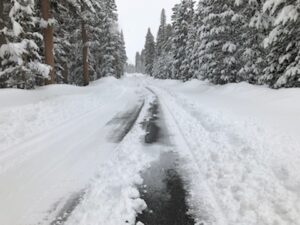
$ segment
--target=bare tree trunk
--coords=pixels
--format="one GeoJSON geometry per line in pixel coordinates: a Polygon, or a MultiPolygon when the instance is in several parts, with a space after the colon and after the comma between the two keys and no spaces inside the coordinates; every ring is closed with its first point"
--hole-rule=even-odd
{"type": "MultiPolygon", "coordinates": [[[[51,66],[52,68],[49,75],[51,79],[47,80],[46,79],[46,84],[54,84],[55,82],[55,72],[54,65],[55,67],[54,59],[54,55],[53,50],[54,52],[53,37],[53,27],[49,25],[47,27],[43,29],[44,42],[44,46],[45,62],[46,64],[51,66]]],[[[42,17],[45,21],[49,22],[47,21],[51,18],[50,5],[49,0],[41,0],[41,7],[42,17]]]]}
{"type": "Polygon", "coordinates": [[[84,21],[82,19],[82,32],[83,50],[83,74],[84,86],[90,85],[89,84],[89,73],[88,56],[88,37],[87,32],[86,30],[84,21]]]}

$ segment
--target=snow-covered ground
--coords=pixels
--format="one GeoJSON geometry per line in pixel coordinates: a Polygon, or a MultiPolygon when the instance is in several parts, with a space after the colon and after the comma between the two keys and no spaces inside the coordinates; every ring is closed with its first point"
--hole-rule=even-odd
{"type": "Polygon", "coordinates": [[[300,225],[300,215],[300,120],[299,89],[274,90],[242,83],[222,86],[215,86],[196,80],[185,83],[170,80],[162,81],[135,74],[119,80],[108,78],[103,79],[83,88],[64,85],[55,85],[31,91],[9,90],[0,90],[0,225],[21,225],[54,224],[63,221],[67,225],[98,225],[134,224],[136,213],[142,211],[146,206],[145,202],[141,199],[137,187],[143,182],[140,172],[148,168],[158,157],[161,151],[175,150],[186,162],[182,166],[189,193],[188,203],[196,222],[208,224],[247,225],[300,225]],[[154,98],[158,98],[163,123],[169,134],[171,146],[157,145],[146,146],[143,142],[145,132],[140,124],[147,116],[147,111],[154,98]],[[124,127],[122,119],[134,122],[124,127]],[[113,135],[122,136],[119,141],[110,139],[113,135]],[[72,208],[70,216],[62,214],[72,208]],[[127,117],[136,114],[136,121],[127,117]]]}
{"type": "Polygon", "coordinates": [[[224,86],[213,86],[200,81],[192,81],[185,84],[173,81],[158,82],[154,81],[153,87],[157,92],[166,107],[173,116],[170,120],[170,126],[177,127],[179,134],[175,135],[174,142],[177,140],[181,146],[188,146],[191,161],[193,159],[200,175],[198,179],[194,177],[194,191],[192,191],[192,199],[199,199],[193,202],[200,208],[198,215],[202,215],[201,209],[212,209],[209,213],[213,219],[213,224],[300,224],[300,209],[299,198],[300,178],[299,174],[300,156],[299,152],[300,146],[300,121],[297,117],[300,113],[300,107],[296,103],[300,95],[300,90],[295,89],[283,90],[272,90],[262,87],[253,86],[246,84],[231,84],[224,86]],[[185,137],[180,141],[179,136],[185,137]]]}
{"type": "Polygon", "coordinates": [[[113,152],[116,144],[107,141],[108,129],[107,122],[118,113],[135,106],[139,100],[139,87],[131,88],[129,83],[125,86],[115,79],[105,79],[94,83],[91,87],[84,88],[65,86],[54,86],[43,88],[33,91],[5,90],[0,91],[2,103],[0,113],[0,131],[0,224],[6,225],[15,224],[35,224],[44,220],[48,223],[52,218],[47,218],[58,213],[69,199],[73,196],[84,191],[98,170],[99,165],[107,160],[113,152]]]}

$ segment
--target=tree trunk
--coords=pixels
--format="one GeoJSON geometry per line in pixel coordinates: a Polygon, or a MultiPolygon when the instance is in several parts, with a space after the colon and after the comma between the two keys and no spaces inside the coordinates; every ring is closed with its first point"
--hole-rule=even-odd
{"type": "MultiPolygon", "coordinates": [[[[49,75],[50,79],[45,80],[46,84],[54,84],[55,82],[55,71],[54,67],[55,65],[54,61],[54,57],[53,32],[53,27],[49,25],[47,27],[43,29],[44,42],[44,46],[45,62],[46,64],[51,66],[52,68],[49,75]]],[[[50,5],[49,0],[41,0],[41,6],[42,18],[46,21],[48,22],[49,19],[51,19],[50,5]]]]}
{"type": "Polygon", "coordinates": [[[87,32],[86,30],[84,21],[82,19],[82,32],[83,50],[83,74],[84,86],[90,85],[89,84],[89,74],[88,57],[88,37],[87,32]]]}

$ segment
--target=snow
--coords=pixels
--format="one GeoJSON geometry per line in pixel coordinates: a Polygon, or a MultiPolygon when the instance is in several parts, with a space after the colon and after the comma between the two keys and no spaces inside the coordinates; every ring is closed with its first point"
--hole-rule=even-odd
{"type": "Polygon", "coordinates": [[[222,50],[223,52],[227,52],[231,53],[235,52],[237,47],[236,46],[236,45],[231,42],[227,42],[223,45],[222,50]]]}
{"type": "Polygon", "coordinates": [[[265,12],[269,10],[270,10],[271,14],[275,13],[276,9],[277,11],[278,6],[279,6],[284,3],[286,3],[286,0],[266,0],[263,6],[263,11],[265,12]]]}
{"type": "Polygon", "coordinates": [[[1,45],[0,50],[0,56],[1,58],[5,58],[6,55],[10,56],[10,60],[14,62],[18,63],[18,65],[20,65],[24,62],[23,61],[20,57],[22,54],[26,53],[26,47],[28,43],[27,40],[23,40],[22,42],[18,43],[12,43],[1,45]]]}
{"type": "MultiPolygon", "coordinates": [[[[94,181],[82,204],[78,207],[65,225],[71,225],[75,224],[80,225],[107,224],[105,225],[126,224],[135,224],[135,218],[137,213],[141,213],[147,206],[145,202],[140,198],[140,194],[137,188],[137,185],[141,185],[143,181],[139,173],[150,165],[149,163],[158,158],[157,152],[144,146],[139,137],[144,134],[141,126],[135,126],[133,129],[121,144],[115,149],[115,153],[108,162],[103,165],[99,170],[97,177],[94,181]]],[[[152,96],[146,98],[145,107],[142,111],[137,124],[141,123],[145,117],[150,103],[153,101],[152,96]]]]}
{"type": "Polygon", "coordinates": [[[181,153],[187,156],[195,166],[190,165],[190,174],[192,182],[191,187],[192,204],[198,209],[198,218],[202,217],[204,210],[207,215],[209,224],[298,224],[300,220],[299,203],[299,187],[300,179],[299,172],[300,155],[298,150],[300,146],[299,137],[300,133],[298,116],[300,112],[300,107],[295,104],[300,94],[299,89],[280,90],[276,91],[243,83],[239,84],[231,84],[223,86],[213,86],[197,80],[183,84],[179,82],[167,81],[156,85],[156,91],[169,109],[171,109],[174,119],[168,122],[175,132],[173,141],[181,148],[189,150],[181,153]],[[179,136],[185,137],[180,140],[179,136]]]}
{"type": "Polygon", "coordinates": [[[274,24],[277,25],[281,24],[285,25],[289,20],[291,20],[295,22],[298,19],[299,15],[298,11],[297,10],[294,5],[286,5],[281,11],[275,20],[274,24]]]}
{"type": "Polygon", "coordinates": [[[10,225],[37,224],[51,224],[56,218],[73,196],[83,196],[64,224],[68,225],[123,224],[136,224],[135,215],[146,208],[146,203],[141,199],[137,188],[143,181],[139,173],[148,168],[153,161],[157,160],[161,151],[175,150],[184,160],[183,167],[189,195],[188,203],[197,224],[238,225],[269,224],[298,225],[300,220],[300,172],[300,123],[299,119],[300,109],[298,102],[300,95],[299,89],[289,89],[273,90],[263,86],[255,86],[244,83],[216,86],[204,81],[194,80],[184,83],[172,80],[155,80],[139,74],[131,74],[120,80],[105,78],[95,82],[87,87],[77,87],[65,85],[53,85],[30,91],[10,89],[0,89],[0,200],[0,224],[10,225]],[[146,117],[149,106],[157,95],[163,123],[168,132],[171,146],[157,145],[144,145],[142,140],[145,133],[140,124],[146,117]],[[134,126],[120,143],[111,142],[107,137],[114,131],[108,124],[117,114],[126,112],[140,104],[144,101],[144,106],[134,126]]]}
{"type": "Polygon", "coordinates": [[[185,94],[191,99],[201,103],[206,108],[210,108],[213,110],[219,110],[221,114],[226,112],[226,115],[234,117],[240,117],[256,119],[261,123],[267,126],[275,127],[276,130],[284,130],[284,133],[288,132],[296,138],[300,135],[300,129],[299,131],[300,121],[297,119],[300,112],[300,106],[295,103],[299,97],[300,93],[299,89],[296,88],[276,90],[270,89],[264,86],[258,86],[245,83],[234,84],[230,84],[222,86],[216,86],[200,81],[194,80],[184,84],[176,83],[175,87],[185,94]]]}
{"type": "Polygon", "coordinates": [[[19,36],[23,31],[23,30],[20,24],[15,21],[13,21],[13,28],[14,34],[15,36],[19,36]]]}
{"type": "Polygon", "coordinates": [[[51,66],[44,64],[41,63],[37,61],[33,62],[30,62],[28,66],[29,66],[29,68],[33,71],[37,71],[37,73],[42,75],[44,77],[48,78],[48,76],[51,70],[51,66]]]}
{"type": "Polygon", "coordinates": [[[0,91],[1,100],[4,100],[0,110],[1,119],[0,126],[1,136],[0,149],[0,224],[12,225],[27,224],[35,224],[39,222],[46,224],[51,222],[51,215],[48,215],[50,210],[54,215],[60,210],[71,195],[85,189],[98,172],[98,166],[110,156],[116,145],[106,140],[107,130],[106,123],[116,114],[120,111],[124,111],[136,104],[137,99],[136,92],[139,88],[126,89],[115,80],[110,78],[95,83],[87,88],[82,88],[63,85],[55,85],[32,91],[8,90],[4,89],[0,91]]]}

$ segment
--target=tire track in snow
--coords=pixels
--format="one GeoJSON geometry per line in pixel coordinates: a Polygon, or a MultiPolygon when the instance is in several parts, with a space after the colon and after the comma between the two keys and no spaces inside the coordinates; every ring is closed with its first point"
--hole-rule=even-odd
{"type": "MultiPolygon", "coordinates": [[[[114,153],[118,152],[121,147],[126,143],[126,138],[137,125],[138,127],[138,121],[143,110],[145,106],[145,99],[141,99],[139,104],[133,109],[129,111],[124,113],[120,113],[107,123],[106,125],[116,126],[119,121],[121,129],[119,132],[117,129],[113,130],[114,136],[109,135],[114,142],[119,143],[114,147],[113,151],[114,153]]],[[[87,190],[71,195],[70,197],[64,204],[63,208],[59,211],[56,217],[53,221],[48,224],[50,225],[61,225],[69,223],[69,218],[72,217],[74,212],[77,208],[83,202],[88,198],[88,195],[92,190],[85,189],[87,190]]]]}
{"type": "Polygon", "coordinates": [[[197,175],[199,176],[199,180],[203,180],[202,187],[201,187],[206,195],[204,196],[211,201],[208,203],[212,205],[211,206],[213,211],[213,215],[209,215],[214,218],[216,224],[221,225],[229,225],[229,223],[226,217],[226,215],[219,202],[212,190],[209,186],[205,181],[205,177],[202,174],[199,163],[196,159],[197,159],[196,155],[188,140],[186,136],[182,130],[175,116],[166,102],[166,100],[155,91],[154,90],[155,87],[147,87],[150,91],[159,97],[162,107],[165,108],[164,113],[166,113],[166,119],[168,124],[168,122],[172,124],[172,128],[174,128],[173,132],[175,132],[180,135],[175,135],[177,140],[177,144],[181,149],[185,149],[188,150],[189,157],[197,170],[197,175]],[[178,140],[178,138],[181,138],[181,141],[178,140]]]}
{"type": "Polygon", "coordinates": [[[72,194],[69,198],[64,204],[62,208],[59,212],[55,220],[50,223],[50,225],[62,225],[67,221],[71,214],[73,212],[83,199],[85,194],[85,191],[83,191],[76,193],[72,194]]]}
{"type": "Polygon", "coordinates": [[[164,120],[161,114],[160,105],[157,96],[152,91],[148,89],[155,98],[148,110],[148,115],[141,124],[146,133],[144,137],[144,142],[148,147],[151,146],[156,149],[160,146],[161,147],[159,159],[154,161],[149,168],[141,172],[141,175],[143,179],[143,185],[139,186],[141,197],[147,204],[147,208],[141,213],[137,214],[137,225],[141,224],[152,225],[162,224],[167,225],[181,224],[188,225],[194,225],[195,221],[188,205],[188,194],[186,182],[183,178],[183,174],[181,170],[181,159],[178,153],[174,150],[170,148],[170,143],[165,143],[164,137],[169,133],[164,125],[164,120]]]}
{"type": "MultiPolygon", "coordinates": [[[[145,100],[142,100],[141,103],[132,109],[125,113],[120,113],[106,124],[109,125],[119,125],[118,129],[113,129],[113,130],[109,136],[109,140],[110,139],[115,142],[118,143],[121,143],[131,130],[136,124],[136,122],[145,104],[145,100]]],[[[50,223],[50,225],[62,225],[67,222],[68,219],[79,204],[81,203],[85,196],[85,191],[80,191],[82,192],[76,193],[71,195],[67,201],[65,201],[63,208],[59,211],[57,215],[55,220],[50,223]]],[[[114,149],[114,151],[119,148],[119,144],[114,149]]]]}
{"type": "Polygon", "coordinates": [[[142,100],[140,104],[136,106],[132,109],[124,113],[125,112],[120,113],[107,123],[107,125],[113,127],[113,129],[108,136],[109,139],[116,143],[120,143],[126,136],[128,134],[135,124],[144,106],[146,100],[142,100]]]}

